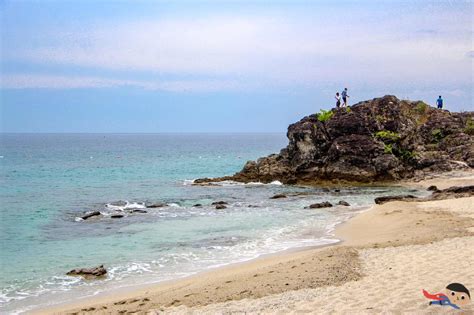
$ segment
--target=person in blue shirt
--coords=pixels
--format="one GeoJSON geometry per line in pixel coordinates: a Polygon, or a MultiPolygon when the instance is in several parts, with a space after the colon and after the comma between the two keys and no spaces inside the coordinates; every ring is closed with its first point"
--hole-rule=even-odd
{"type": "Polygon", "coordinates": [[[437,100],[437,107],[438,109],[442,109],[443,107],[443,100],[441,96],[441,94],[437,100]]]}
{"type": "Polygon", "coordinates": [[[348,95],[347,94],[347,90],[349,89],[345,88],[344,89],[341,94],[343,102],[342,106],[345,107],[347,107],[347,98],[350,96],[348,95]]]}

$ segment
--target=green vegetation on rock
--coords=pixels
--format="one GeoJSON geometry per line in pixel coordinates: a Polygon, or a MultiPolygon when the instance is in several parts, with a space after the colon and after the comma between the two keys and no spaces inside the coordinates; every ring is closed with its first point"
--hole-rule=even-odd
{"type": "Polygon", "coordinates": [[[431,133],[435,141],[436,142],[440,142],[443,137],[444,139],[444,135],[441,129],[433,129],[431,133]]]}
{"type": "Polygon", "coordinates": [[[375,133],[375,137],[384,141],[388,140],[396,142],[397,141],[400,139],[400,135],[398,133],[386,130],[382,130],[375,133]]]}
{"type": "Polygon", "coordinates": [[[321,109],[319,114],[317,114],[317,117],[320,122],[325,122],[332,118],[334,114],[332,111],[328,110],[328,111],[321,109]]]}
{"type": "Polygon", "coordinates": [[[428,111],[429,105],[421,101],[419,101],[416,106],[415,109],[415,110],[419,115],[423,115],[424,114],[428,111]]]}
{"type": "Polygon", "coordinates": [[[418,155],[414,152],[409,150],[404,149],[400,149],[399,151],[398,149],[397,155],[401,157],[402,159],[406,160],[410,160],[416,157],[418,155]]]}
{"type": "Polygon", "coordinates": [[[466,122],[466,126],[464,130],[464,134],[465,133],[469,135],[474,135],[474,120],[470,118],[468,118],[466,122]]]}
{"type": "Polygon", "coordinates": [[[375,118],[378,123],[380,123],[384,122],[385,118],[381,115],[376,115],[376,116],[375,118]]]}
{"type": "Polygon", "coordinates": [[[391,144],[384,144],[384,153],[391,154],[393,154],[393,148],[391,144]]]}

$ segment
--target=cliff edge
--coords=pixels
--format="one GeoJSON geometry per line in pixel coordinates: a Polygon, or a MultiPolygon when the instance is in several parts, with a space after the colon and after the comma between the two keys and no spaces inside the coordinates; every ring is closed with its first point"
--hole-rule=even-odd
{"type": "Polygon", "coordinates": [[[474,112],[458,113],[435,109],[420,101],[413,101],[400,100],[394,96],[389,95],[358,103],[348,109],[342,108],[308,116],[289,126],[287,134],[290,143],[280,153],[247,162],[243,169],[234,175],[211,179],[207,178],[195,180],[196,184],[228,180],[243,182],[252,182],[257,181],[266,183],[277,180],[285,184],[312,183],[327,181],[369,182],[390,181],[415,177],[423,178],[426,174],[474,167],[474,112]]]}

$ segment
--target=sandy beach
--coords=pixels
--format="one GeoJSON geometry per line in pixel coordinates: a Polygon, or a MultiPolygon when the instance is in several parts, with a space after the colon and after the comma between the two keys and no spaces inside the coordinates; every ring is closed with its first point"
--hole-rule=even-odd
{"type": "MultiPolygon", "coordinates": [[[[374,206],[338,227],[335,233],[342,242],[333,246],[288,252],[257,259],[249,262],[217,269],[180,280],[143,288],[130,292],[119,293],[37,311],[41,314],[106,314],[111,313],[158,314],[271,313],[401,313],[454,312],[450,307],[429,306],[428,301],[422,294],[422,289],[437,293],[450,283],[457,282],[464,284],[472,293],[474,286],[474,197],[430,201],[403,202],[399,201],[374,206]]],[[[466,173],[461,177],[445,176],[410,184],[422,187],[434,185],[441,189],[453,186],[474,185],[474,174],[466,173]]],[[[474,303],[462,308],[465,313],[474,312],[474,303]]]]}

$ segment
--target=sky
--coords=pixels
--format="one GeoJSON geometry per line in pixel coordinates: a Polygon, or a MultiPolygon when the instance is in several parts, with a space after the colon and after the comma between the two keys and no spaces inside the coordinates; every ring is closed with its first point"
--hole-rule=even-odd
{"type": "Polygon", "coordinates": [[[0,1],[0,71],[0,132],[79,132],[148,133],[173,132],[285,132],[288,125],[309,114],[334,107],[334,93],[349,88],[350,103],[391,94],[403,99],[422,100],[433,105],[438,95],[442,94],[448,110],[474,110],[473,74],[474,49],[473,45],[474,11],[472,1],[262,1],[78,1],[0,1]]]}

